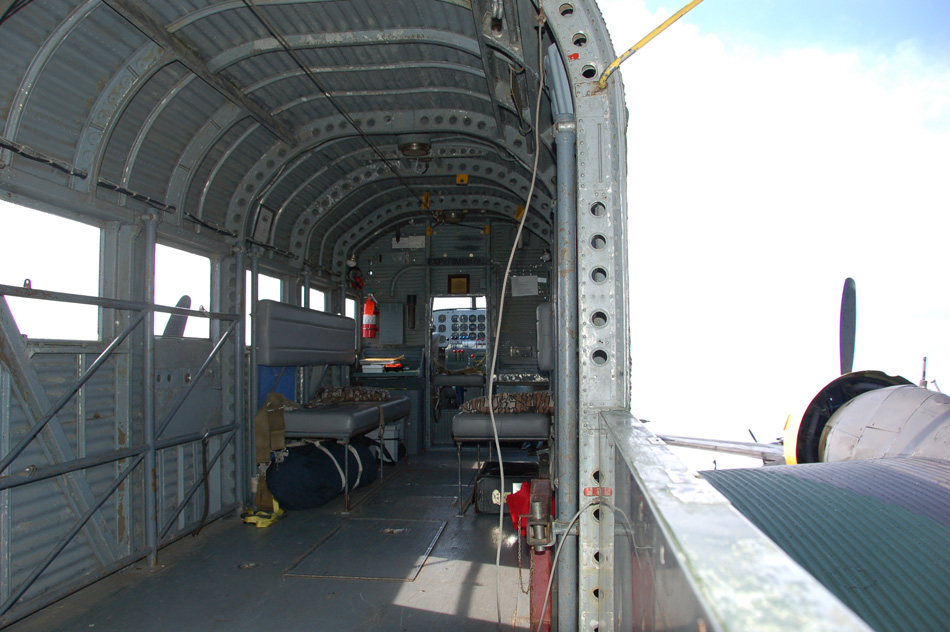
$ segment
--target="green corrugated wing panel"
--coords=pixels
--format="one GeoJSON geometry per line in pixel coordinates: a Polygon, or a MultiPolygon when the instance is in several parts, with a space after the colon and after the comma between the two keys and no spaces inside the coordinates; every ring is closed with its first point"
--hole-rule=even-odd
{"type": "MultiPolygon", "coordinates": [[[[919,480],[905,463],[903,469],[875,465],[873,461],[766,468],[704,472],[704,476],[752,522],[877,631],[950,631],[950,521],[944,519],[950,511],[950,490],[941,480],[919,480]],[[900,499],[901,477],[905,476],[906,498],[928,494],[927,511],[919,511],[900,499]]],[[[933,461],[921,464],[933,471],[933,461]]]]}

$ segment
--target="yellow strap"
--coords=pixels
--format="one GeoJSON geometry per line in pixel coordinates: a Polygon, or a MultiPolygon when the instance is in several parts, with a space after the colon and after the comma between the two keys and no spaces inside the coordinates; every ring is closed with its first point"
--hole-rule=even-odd
{"type": "Polygon", "coordinates": [[[252,524],[258,528],[265,528],[270,526],[287,513],[280,508],[276,499],[273,500],[274,512],[269,512],[261,511],[251,512],[243,517],[244,524],[252,524]]]}

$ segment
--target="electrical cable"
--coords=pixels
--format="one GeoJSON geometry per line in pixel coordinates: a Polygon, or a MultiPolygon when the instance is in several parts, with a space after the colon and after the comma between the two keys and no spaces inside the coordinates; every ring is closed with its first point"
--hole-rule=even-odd
{"type": "Polygon", "coordinates": [[[606,89],[607,85],[607,80],[612,73],[617,70],[622,63],[643,47],[672,24],[699,4],[703,0],[693,0],[685,6],[642,39],[636,44],[621,55],[607,66],[599,79],[599,89],[606,89]]]}
{"type": "Polygon", "coordinates": [[[540,115],[544,81],[543,46],[543,32],[546,21],[543,11],[539,11],[538,18],[539,85],[535,111],[535,152],[530,186],[527,195],[524,211],[520,219],[504,274],[499,303],[494,340],[492,347],[492,358],[487,377],[487,400],[494,441],[498,457],[501,501],[499,508],[499,524],[495,565],[496,569],[495,582],[497,622],[500,627],[502,623],[500,588],[502,534],[504,530],[505,486],[503,460],[493,404],[494,380],[507,285],[513,262],[528,214],[537,179],[540,150],[540,115]]]}
{"type": "Polygon", "coordinates": [[[21,9],[30,3],[33,0],[7,0],[7,2],[0,2],[0,25],[10,18],[21,9]]]}
{"type": "Polygon", "coordinates": [[[411,186],[405,178],[398,172],[393,164],[369,138],[360,126],[331,93],[327,90],[309,67],[300,57],[287,41],[261,12],[253,0],[243,0],[243,2],[269,33],[291,57],[298,68],[303,72],[339,113],[397,178],[406,189],[423,205],[423,199],[411,186]]]}
{"type": "Polygon", "coordinates": [[[579,510],[571,519],[555,550],[555,554],[553,559],[548,583],[536,632],[540,632],[546,610],[561,549],[573,525],[585,510],[594,506],[605,507],[622,516],[626,524],[626,532],[630,537],[638,566],[640,562],[639,549],[651,550],[653,547],[637,545],[633,528],[633,524],[626,512],[609,501],[600,498],[591,501],[579,510]]]}
{"type": "Polygon", "coordinates": [[[48,165],[69,175],[84,179],[88,177],[88,172],[77,168],[65,161],[44,154],[26,145],[1,137],[0,138],[0,148],[11,151],[25,158],[48,165]]]}

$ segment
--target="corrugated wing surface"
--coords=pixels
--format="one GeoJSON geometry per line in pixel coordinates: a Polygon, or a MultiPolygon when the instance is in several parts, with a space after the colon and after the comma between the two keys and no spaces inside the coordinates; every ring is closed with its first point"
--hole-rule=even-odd
{"type": "Polygon", "coordinates": [[[950,615],[950,505],[950,463],[915,459],[890,459],[706,472],[702,474],[751,521],[876,630],[946,631],[950,615]]]}

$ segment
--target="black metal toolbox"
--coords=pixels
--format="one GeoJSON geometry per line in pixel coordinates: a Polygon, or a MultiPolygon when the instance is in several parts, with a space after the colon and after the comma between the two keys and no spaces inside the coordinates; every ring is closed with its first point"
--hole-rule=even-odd
{"type": "MultiPolygon", "coordinates": [[[[500,469],[497,461],[487,461],[481,466],[475,480],[475,513],[492,513],[497,514],[501,498],[499,491],[500,485],[500,469]]],[[[519,491],[523,483],[538,477],[538,462],[512,462],[504,461],[505,479],[505,495],[519,491]]],[[[505,505],[504,512],[509,513],[507,505],[505,505]]]]}

